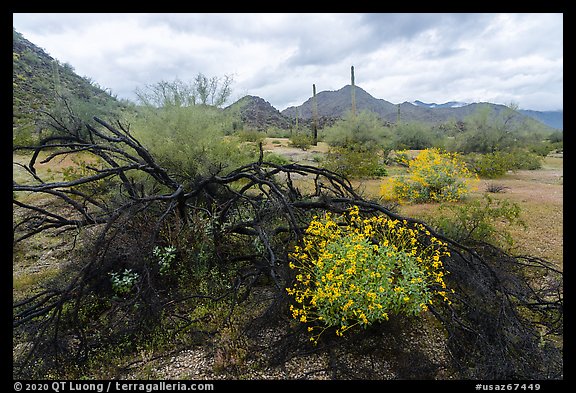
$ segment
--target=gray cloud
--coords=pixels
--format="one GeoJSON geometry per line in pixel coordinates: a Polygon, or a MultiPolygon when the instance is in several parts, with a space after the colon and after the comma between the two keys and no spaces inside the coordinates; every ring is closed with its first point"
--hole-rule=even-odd
{"type": "Polygon", "coordinates": [[[374,96],[396,103],[418,99],[439,102],[452,100],[518,102],[521,108],[545,110],[562,108],[563,82],[563,14],[299,14],[291,13],[257,14],[163,14],[14,14],[13,26],[28,39],[61,61],[70,63],[80,75],[89,76],[121,97],[133,99],[135,89],[146,84],[175,79],[190,80],[199,72],[212,76],[234,75],[235,98],[238,94],[259,95],[280,110],[290,105],[297,105],[310,97],[312,83],[316,84],[319,91],[337,89],[349,83],[351,64],[356,67],[356,83],[374,96]]]}

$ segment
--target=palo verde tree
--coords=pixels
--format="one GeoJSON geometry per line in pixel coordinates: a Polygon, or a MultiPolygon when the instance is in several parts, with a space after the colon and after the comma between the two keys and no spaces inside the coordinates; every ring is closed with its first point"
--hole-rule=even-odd
{"type": "Polygon", "coordinates": [[[208,77],[202,73],[198,73],[193,81],[187,82],[177,79],[170,81],[163,80],[159,82],[136,89],[136,94],[139,102],[144,105],[158,108],[171,107],[187,107],[195,105],[207,105],[220,107],[226,103],[232,93],[231,86],[233,82],[233,76],[227,75],[221,78],[216,76],[208,77]]]}
{"type": "MultiPolygon", "coordinates": [[[[427,263],[436,264],[441,256],[450,300],[411,308],[410,314],[425,312],[444,329],[451,367],[459,378],[519,378],[523,379],[562,378],[562,351],[554,341],[562,337],[562,274],[541,258],[509,255],[497,248],[480,242],[461,244],[438,233],[426,223],[400,215],[387,206],[363,198],[343,175],[318,167],[296,164],[281,165],[265,161],[262,151],[257,161],[187,179],[174,168],[164,168],[126,125],[97,119],[81,124],[81,130],[54,117],[54,133],[36,145],[14,146],[15,150],[29,150],[31,159],[25,164],[15,164],[28,175],[13,184],[14,243],[51,232],[75,234],[77,253],[63,273],[35,292],[13,302],[13,326],[15,335],[28,343],[26,352],[14,360],[16,377],[38,377],[71,363],[81,365],[107,346],[137,351],[136,343],[160,327],[166,333],[184,331],[211,338],[260,285],[266,285],[272,296],[251,298],[263,309],[243,331],[251,337],[260,337],[253,331],[281,323],[280,337],[254,347],[268,354],[271,362],[281,363],[313,351],[329,351],[340,342],[334,324],[318,328],[327,329],[312,347],[307,321],[293,321],[289,308],[296,301],[287,290],[300,284],[319,296],[321,285],[303,276],[291,266],[320,267],[322,252],[338,249],[342,257],[332,263],[346,262],[349,254],[345,247],[361,245],[366,255],[390,262],[382,272],[387,278],[405,277],[406,285],[426,272],[399,273],[404,267],[401,256],[416,270],[419,257],[427,257],[427,263]],[[49,163],[66,156],[82,156],[85,164],[63,179],[51,180],[42,176],[37,163],[49,163]],[[315,220],[334,226],[329,244],[314,236],[315,220]],[[425,247],[442,241],[442,253],[428,254],[425,247]],[[207,305],[218,305],[223,325],[211,323],[218,313],[207,305]],[[349,211],[353,211],[357,226],[341,221],[349,211]],[[302,254],[308,243],[319,246],[318,253],[302,254]],[[343,218],[328,220],[327,213],[343,218]],[[356,231],[368,234],[358,240],[356,231]],[[395,244],[399,238],[408,248],[395,244]],[[402,232],[415,235],[404,239],[402,232]],[[394,232],[386,233],[390,222],[394,232]]],[[[366,325],[347,330],[346,335],[361,340],[368,329],[386,329],[386,322],[372,324],[367,318],[366,325]]],[[[409,317],[394,310],[405,310],[401,303],[388,309],[390,319],[409,317]]],[[[310,296],[298,303],[298,309],[314,309],[310,296]]],[[[335,274],[329,271],[315,270],[319,279],[335,274]]],[[[351,293],[352,299],[361,299],[363,294],[351,293]]],[[[423,287],[421,299],[429,295],[423,287]]],[[[379,290],[376,282],[369,289],[379,290]]],[[[338,312],[344,318],[350,313],[338,312]]],[[[366,261],[367,266],[379,264],[366,261]]]]}

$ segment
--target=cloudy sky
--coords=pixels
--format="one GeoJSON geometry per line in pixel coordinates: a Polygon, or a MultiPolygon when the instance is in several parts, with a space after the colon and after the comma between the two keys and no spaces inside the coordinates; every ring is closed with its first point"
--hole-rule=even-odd
{"type": "Polygon", "coordinates": [[[375,97],[384,99],[395,104],[415,100],[440,103],[451,101],[518,104],[521,109],[548,110],[563,109],[563,14],[555,13],[482,14],[392,13],[347,14],[313,13],[172,14],[168,13],[136,14],[126,13],[120,14],[45,14],[13,13],[13,27],[27,39],[61,62],[70,64],[79,75],[89,77],[121,98],[135,99],[134,89],[165,80],[191,81],[199,73],[209,76],[234,76],[230,103],[248,94],[262,97],[280,110],[293,105],[299,105],[311,96],[313,83],[318,91],[336,90],[350,83],[350,66],[355,67],[355,83],[375,97]]]}

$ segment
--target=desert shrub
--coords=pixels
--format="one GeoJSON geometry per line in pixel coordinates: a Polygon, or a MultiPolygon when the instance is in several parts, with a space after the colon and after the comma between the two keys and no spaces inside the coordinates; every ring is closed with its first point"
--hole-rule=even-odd
{"type": "Polygon", "coordinates": [[[402,122],[395,125],[393,129],[393,143],[392,148],[401,150],[410,149],[420,150],[430,148],[436,145],[435,135],[434,135],[430,126],[419,122],[402,122]]]}
{"type": "Polygon", "coordinates": [[[501,177],[509,171],[525,169],[530,170],[540,169],[542,164],[542,158],[537,154],[520,150],[512,151],[499,151],[492,153],[481,154],[473,153],[467,155],[466,160],[472,171],[482,178],[494,178],[501,177]]]}
{"type": "Polygon", "coordinates": [[[355,148],[337,147],[329,150],[322,164],[325,168],[349,178],[358,178],[378,176],[386,176],[387,172],[385,166],[380,162],[382,161],[377,152],[370,149],[366,149],[359,147],[355,148]]]}
{"type": "Polygon", "coordinates": [[[464,204],[440,206],[439,212],[433,216],[427,221],[441,233],[450,238],[462,242],[473,240],[486,242],[501,247],[510,247],[514,246],[514,240],[508,229],[513,226],[525,227],[525,223],[520,219],[521,209],[517,204],[506,199],[496,199],[485,193],[482,200],[475,199],[464,204]]]}
{"type": "Polygon", "coordinates": [[[557,149],[556,148],[555,144],[552,143],[548,141],[544,141],[546,142],[534,143],[528,146],[528,150],[532,153],[537,155],[538,156],[545,157],[550,153],[557,149]]]}
{"type": "Polygon", "coordinates": [[[285,165],[290,163],[290,160],[288,159],[284,156],[271,152],[264,152],[264,158],[263,156],[264,161],[270,162],[279,165],[285,165]]]}
{"type": "Polygon", "coordinates": [[[449,302],[441,258],[450,255],[444,243],[434,237],[420,225],[409,227],[405,221],[393,220],[384,216],[375,216],[363,219],[359,215],[358,207],[353,207],[344,215],[334,217],[328,212],[322,218],[314,217],[307,228],[302,247],[295,246],[289,266],[297,272],[295,285],[287,290],[296,303],[289,306],[293,317],[303,323],[309,323],[308,331],[312,333],[310,340],[316,343],[320,335],[329,327],[336,327],[336,334],[340,336],[355,325],[365,327],[377,321],[387,320],[390,315],[416,315],[427,310],[429,305],[437,301],[449,302]]]}
{"type": "Polygon", "coordinates": [[[225,168],[244,164],[253,160],[258,154],[258,146],[241,146],[238,138],[226,136],[227,130],[231,129],[232,124],[237,118],[210,106],[197,105],[189,107],[143,108],[135,119],[131,122],[135,131],[135,135],[151,152],[164,168],[184,178],[192,178],[217,172],[225,168]]]}
{"type": "Polygon", "coordinates": [[[14,123],[12,140],[13,146],[31,146],[38,142],[39,138],[38,133],[34,133],[34,126],[30,123],[28,124],[24,121],[16,121],[15,119],[14,123]]]}
{"type": "Polygon", "coordinates": [[[548,139],[551,143],[562,142],[563,142],[563,131],[560,130],[552,132],[548,137],[548,139]]]}
{"type": "Polygon", "coordinates": [[[299,148],[303,150],[307,150],[312,144],[313,140],[312,136],[308,135],[307,133],[301,132],[294,132],[290,137],[290,145],[294,147],[299,148]]]}
{"type": "Polygon", "coordinates": [[[425,149],[417,157],[408,162],[408,174],[390,180],[382,184],[381,194],[384,199],[394,199],[418,203],[427,202],[457,201],[465,197],[478,178],[469,171],[466,165],[456,153],[449,153],[436,149],[425,149]]]}
{"type": "Polygon", "coordinates": [[[542,156],[539,155],[533,152],[528,152],[517,150],[509,153],[510,160],[512,164],[512,170],[536,170],[542,168],[542,156]]]}
{"type": "Polygon", "coordinates": [[[292,130],[288,129],[284,129],[272,126],[267,129],[266,130],[266,135],[271,138],[289,138],[292,134],[292,130]]]}
{"type": "Polygon", "coordinates": [[[251,129],[245,129],[235,133],[235,134],[239,139],[242,142],[250,142],[259,143],[263,141],[266,137],[266,136],[267,135],[260,131],[251,129]]]}
{"type": "Polygon", "coordinates": [[[466,156],[466,160],[472,171],[482,178],[487,178],[491,179],[503,176],[510,169],[510,162],[507,161],[506,157],[507,155],[501,152],[500,152],[486,154],[472,153],[466,156]]]}
{"type": "Polygon", "coordinates": [[[363,111],[355,115],[348,113],[341,119],[335,122],[332,126],[328,127],[323,130],[323,140],[331,146],[338,147],[344,147],[359,146],[365,149],[377,149],[386,145],[390,139],[390,131],[383,125],[382,121],[375,113],[368,111],[363,111]]]}

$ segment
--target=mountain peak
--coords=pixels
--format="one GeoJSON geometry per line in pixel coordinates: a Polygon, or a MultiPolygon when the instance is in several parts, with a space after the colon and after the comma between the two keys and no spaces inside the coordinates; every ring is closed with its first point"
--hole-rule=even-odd
{"type": "MultiPolygon", "coordinates": [[[[322,91],[316,94],[318,109],[318,113],[319,117],[336,118],[342,117],[347,111],[351,110],[352,104],[352,85],[346,85],[339,89],[334,91],[322,91]]],[[[391,113],[396,111],[396,105],[382,99],[375,98],[359,86],[354,86],[356,106],[358,111],[367,110],[374,112],[383,118],[386,114],[391,113]]],[[[312,112],[313,98],[311,97],[299,107],[291,107],[287,108],[281,112],[284,116],[291,118],[298,116],[301,118],[307,119],[312,117],[312,112]]]]}
{"type": "Polygon", "coordinates": [[[271,126],[286,129],[289,127],[289,122],[282,114],[267,101],[260,97],[251,95],[246,95],[234,103],[224,109],[226,111],[238,109],[242,122],[248,127],[260,130],[264,130],[271,126]]]}

